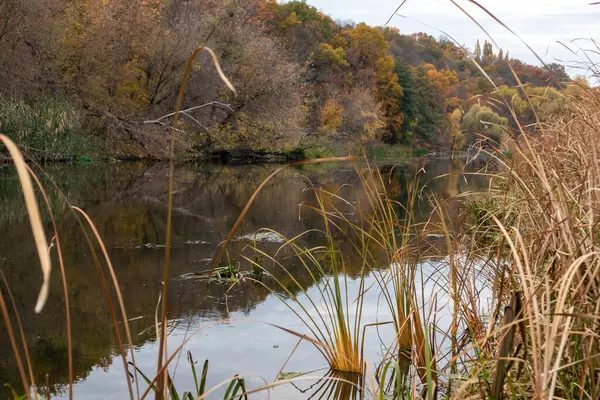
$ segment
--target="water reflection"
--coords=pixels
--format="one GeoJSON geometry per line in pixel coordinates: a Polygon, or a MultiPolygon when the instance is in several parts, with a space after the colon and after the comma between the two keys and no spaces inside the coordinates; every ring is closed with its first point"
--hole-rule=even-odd
{"type": "Polygon", "coordinates": [[[349,372],[344,372],[329,370],[324,376],[305,388],[299,382],[291,382],[290,385],[294,387],[298,393],[298,397],[302,397],[308,399],[341,399],[354,400],[364,398],[361,393],[361,387],[364,386],[362,380],[362,376],[358,374],[349,372]]]}
{"type": "MultiPolygon", "coordinates": [[[[120,282],[140,363],[152,368],[155,352],[154,314],[160,290],[164,253],[168,165],[123,163],[109,165],[53,166],[46,169],[73,203],[83,208],[93,219],[108,248],[120,282]]],[[[169,283],[168,315],[173,325],[172,344],[203,324],[233,316],[269,320],[283,311],[280,303],[263,287],[245,281],[226,295],[227,286],[176,278],[207,269],[217,247],[222,242],[256,187],[271,173],[276,166],[185,165],[177,166],[175,175],[172,265],[173,278],[169,283]]],[[[37,316],[32,311],[41,279],[33,243],[16,178],[11,169],[0,169],[0,266],[7,278],[23,322],[37,382],[45,382],[48,375],[54,393],[60,393],[68,380],[64,309],[59,271],[54,268],[49,300],[44,311],[37,316]]],[[[121,365],[115,362],[114,333],[93,262],[75,220],[67,215],[62,224],[61,234],[70,295],[75,375],[79,383],[76,392],[89,398],[123,394],[121,365]]],[[[316,214],[299,210],[299,204],[312,202],[314,194],[305,188],[316,186],[360,202],[360,183],[351,163],[325,166],[289,169],[277,176],[262,192],[250,210],[231,247],[231,254],[240,253],[253,238],[265,249],[275,249],[280,244],[268,236],[255,236],[266,226],[289,237],[304,231],[322,228],[322,219],[316,214]]],[[[259,338],[245,336],[247,329],[239,322],[213,328],[196,347],[214,346],[222,353],[206,352],[222,361],[210,359],[216,383],[231,371],[246,372],[264,368],[243,360],[239,352],[263,359],[269,369],[281,367],[286,356],[258,346],[250,352],[246,346],[254,346],[259,338]],[[225,337],[237,344],[218,342],[225,337]],[[235,335],[222,333],[236,329],[235,335]]],[[[461,161],[435,160],[427,163],[420,181],[442,196],[451,199],[459,193],[480,188],[485,181],[462,175],[463,165],[461,161]],[[444,179],[432,179],[446,173],[444,179]]],[[[390,195],[401,203],[407,201],[406,182],[424,165],[417,161],[397,167],[385,166],[381,168],[390,195]]],[[[20,381],[5,326],[0,324],[0,385],[7,383],[19,389],[20,381]]],[[[304,348],[299,364],[304,368],[318,368],[320,361],[312,349],[304,348]]],[[[313,247],[322,238],[317,234],[304,235],[300,244],[313,247]]],[[[336,384],[322,389],[322,393],[347,393],[348,387],[336,384]]],[[[64,205],[59,196],[50,192],[50,198],[58,215],[64,205]]],[[[426,219],[430,212],[429,204],[424,200],[418,206],[419,214],[426,219]]],[[[449,216],[456,217],[460,208],[458,202],[450,201],[449,216]]],[[[310,278],[299,268],[296,280],[310,283],[310,278]]],[[[251,330],[256,335],[272,336],[272,329],[251,330]]],[[[352,254],[351,246],[345,246],[340,234],[340,250],[352,254]]],[[[295,339],[282,337],[276,340],[281,347],[295,339]]],[[[199,360],[204,355],[194,353],[199,360]]]]}

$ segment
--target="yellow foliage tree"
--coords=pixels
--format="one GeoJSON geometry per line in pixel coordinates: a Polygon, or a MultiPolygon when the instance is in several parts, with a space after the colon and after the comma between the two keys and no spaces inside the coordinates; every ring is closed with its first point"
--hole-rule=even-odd
{"type": "Polygon", "coordinates": [[[378,60],[376,64],[375,69],[377,80],[377,88],[376,93],[386,120],[388,135],[392,137],[401,130],[404,120],[404,116],[400,110],[400,106],[403,94],[402,89],[398,81],[398,77],[394,70],[394,62],[392,56],[388,55],[378,60]]]}
{"type": "MultiPolygon", "coordinates": [[[[404,118],[400,110],[403,92],[394,69],[394,59],[388,54],[389,46],[384,36],[380,30],[360,23],[354,29],[344,31],[343,34],[349,41],[348,57],[355,69],[365,71],[371,70],[375,81],[374,90],[376,98],[380,104],[386,123],[386,138],[393,138],[400,131],[404,118]]],[[[369,77],[368,72],[362,72],[363,77],[369,77]]],[[[367,87],[370,82],[363,82],[367,87]]]]}
{"type": "Polygon", "coordinates": [[[346,51],[342,47],[333,48],[330,44],[324,43],[320,43],[318,52],[315,57],[315,60],[319,62],[328,66],[337,67],[348,67],[349,65],[348,61],[345,59],[346,55],[346,51]]]}
{"type": "Polygon", "coordinates": [[[287,29],[291,27],[301,25],[302,22],[301,22],[296,13],[297,12],[293,12],[289,14],[289,15],[279,26],[283,29],[287,29]]]}
{"type": "Polygon", "coordinates": [[[154,52],[153,40],[164,34],[160,21],[163,4],[160,0],[133,1],[78,0],[68,3],[62,16],[62,36],[60,42],[62,55],[64,76],[85,103],[93,108],[111,111],[119,110],[121,115],[133,114],[148,105],[148,77],[145,71],[147,63],[151,60],[154,52]]]}
{"type": "Polygon", "coordinates": [[[321,111],[321,123],[320,130],[325,133],[337,133],[343,121],[343,117],[344,109],[342,105],[338,103],[334,98],[329,98],[325,103],[321,111]]]}

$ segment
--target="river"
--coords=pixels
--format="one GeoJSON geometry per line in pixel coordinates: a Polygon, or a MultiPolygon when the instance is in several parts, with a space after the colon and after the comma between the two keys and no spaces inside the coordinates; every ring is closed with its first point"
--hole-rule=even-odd
{"type": "MultiPolygon", "coordinates": [[[[219,245],[225,238],[255,189],[278,165],[249,165],[179,164],[175,170],[172,253],[168,303],[169,349],[173,349],[191,336],[184,349],[191,352],[200,369],[207,358],[210,363],[207,386],[212,386],[237,374],[247,373],[246,384],[251,387],[273,381],[298,341],[296,337],[264,323],[269,322],[300,332],[306,331],[296,317],[268,290],[252,282],[244,282],[231,289],[222,283],[190,279],[191,274],[207,271],[219,245]]],[[[165,250],[165,223],[167,215],[168,165],[160,163],[121,163],[109,164],[49,165],[45,169],[71,202],[85,210],[96,224],[114,265],[130,321],[137,366],[149,375],[154,373],[157,350],[154,316],[160,293],[165,250]]],[[[36,380],[43,383],[48,377],[53,398],[66,398],[68,377],[66,326],[60,272],[55,259],[48,304],[38,316],[33,311],[41,276],[22,197],[13,168],[0,167],[0,267],[9,285],[23,323],[36,380]]],[[[60,231],[69,292],[74,358],[75,398],[96,399],[120,399],[128,396],[126,377],[115,343],[114,332],[97,272],[82,234],[74,219],[67,214],[60,231]]],[[[254,241],[269,251],[281,245],[279,237],[260,230],[267,227],[288,237],[322,226],[321,217],[300,208],[300,204],[313,202],[314,193],[306,188],[322,187],[346,197],[354,197],[360,184],[352,163],[338,163],[289,168],[278,175],[266,186],[250,209],[230,247],[230,263],[248,268],[237,254],[254,241]]],[[[407,181],[421,168],[420,185],[443,198],[449,199],[451,218],[460,213],[460,202],[454,199],[458,194],[483,188],[487,184],[484,178],[463,174],[464,162],[446,159],[412,160],[379,163],[390,196],[401,203],[406,202],[407,181]]],[[[314,371],[311,376],[326,375],[325,362],[311,344],[303,341],[285,368],[286,372],[314,371]]],[[[18,390],[21,386],[18,370],[3,322],[0,326],[0,385],[9,384],[18,390]]],[[[272,398],[306,398],[322,390],[318,380],[307,380],[273,389],[272,398]]],[[[175,371],[175,381],[182,391],[192,389],[192,376],[184,352],[175,371]]],[[[380,319],[377,294],[373,291],[365,299],[364,318],[367,323],[380,319]]],[[[376,361],[382,350],[375,338],[367,338],[367,358],[376,361]]],[[[66,203],[49,189],[50,200],[59,219],[66,203]]],[[[424,200],[418,203],[418,214],[424,218],[429,215],[430,205],[424,200]]],[[[308,234],[301,244],[311,248],[319,239],[308,234]]]]}

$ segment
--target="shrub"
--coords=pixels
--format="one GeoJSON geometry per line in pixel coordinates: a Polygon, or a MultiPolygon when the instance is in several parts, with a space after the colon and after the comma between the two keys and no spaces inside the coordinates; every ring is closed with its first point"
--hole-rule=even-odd
{"type": "Polygon", "coordinates": [[[494,146],[500,146],[508,124],[508,119],[500,116],[487,106],[482,106],[478,104],[474,104],[462,118],[461,127],[466,133],[467,143],[472,143],[479,140],[491,141],[494,146]]]}
{"type": "Polygon", "coordinates": [[[384,120],[384,116],[379,105],[371,93],[367,88],[356,88],[342,98],[343,109],[343,121],[341,125],[341,130],[353,138],[364,143],[381,137],[382,130],[386,125],[384,120]]]}
{"type": "Polygon", "coordinates": [[[325,133],[329,133],[334,134],[338,132],[338,130],[342,124],[343,120],[344,107],[340,104],[334,99],[328,99],[321,110],[321,122],[319,130],[325,133]]]}

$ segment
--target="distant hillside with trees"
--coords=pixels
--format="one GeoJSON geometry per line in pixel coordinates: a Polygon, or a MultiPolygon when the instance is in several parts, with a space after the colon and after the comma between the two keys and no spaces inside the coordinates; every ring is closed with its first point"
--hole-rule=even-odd
{"type": "Polygon", "coordinates": [[[195,63],[186,92],[179,132],[178,148],[190,152],[283,152],[300,148],[312,138],[326,138],[334,143],[340,141],[399,143],[423,148],[461,150],[478,140],[499,141],[512,122],[500,100],[507,99],[524,122],[536,122],[563,107],[562,84],[570,79],[562,65],[533,66],[512,58],[500,48],[496,53],[488,41],[468,49],[442,37],[438,39],[423,33],[406,35],[397,29],[338,22],[300,0],[280,4],[272,0],[145,0],[127,1],[81,0],[40,0],[35,3],[16,0],[0,2],[0,128],[37,156],[84,153],[99,146],[112,156],[160,156],[166,154],[168,129],[186,60],[198,45],[213,48],[225,72],[238,92],[236,97],[221,81],[207,54],[202,53],[195,63]]]}

